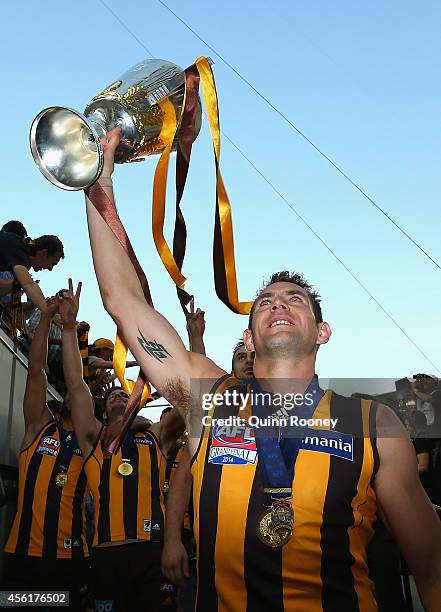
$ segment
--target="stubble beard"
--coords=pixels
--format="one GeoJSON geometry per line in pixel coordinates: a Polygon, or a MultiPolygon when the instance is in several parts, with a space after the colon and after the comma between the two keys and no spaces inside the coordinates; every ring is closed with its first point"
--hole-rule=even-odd
{"type": "Polygon", "coordinates": [[[290,361],[296,361],[310,354],[311,350],[312,334],[308,331],[307,336],[304,336],[300,333],[277,335],[267,338],[265,342],[264,349],[266,354],[271,360],[290,361]]]}
{"type": "Polygon", "coordinates": [[[112,407],[108,413],[108,421],[111,422],[115,421],[118,419],[122,418],[124,414],[126,406],[126,404],[116,404],[116,405],[112,407]]]}

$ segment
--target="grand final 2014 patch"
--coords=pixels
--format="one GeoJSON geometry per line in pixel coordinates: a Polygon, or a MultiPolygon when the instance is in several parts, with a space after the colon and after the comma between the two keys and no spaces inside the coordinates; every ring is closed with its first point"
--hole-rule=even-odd
{"type": "Polygon", "coordinates": [[[257,459],[257,447],[253,428],[248,425],[241,425],[227,426],[215,425],[212,431],[212,440],[208,459],[209,463],[221,465],[238,465],[255,464],[257,459]]]}
{"type": "Polygon", "coordinates": [[[44,436],[40,442],[36,452],[39,454],[52,456],[55,457],[58,455],[60,447],[60,442],[56,439],[50,436],[44,436]]]}

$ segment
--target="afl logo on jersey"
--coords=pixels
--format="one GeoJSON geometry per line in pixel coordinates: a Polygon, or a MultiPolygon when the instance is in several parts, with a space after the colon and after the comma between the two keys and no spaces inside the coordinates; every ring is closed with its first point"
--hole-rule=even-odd
{"type": "Polygon", "coordinates": [[[213,427],[212,436],[212,440],[208,459],[209,463],[224,465],[238,465],[255,464],[257,457],[257,447],[253,429],[247,425],[241,426],[217,426],[213,427]]]}
{"type": "Polygon", "coordinates": [[[60,447],[60,441],[50,436],[46,436],[41,439],[38,447],[36,453],[44,455],[49,455],[55,457],[58,455],[60,447]]]}

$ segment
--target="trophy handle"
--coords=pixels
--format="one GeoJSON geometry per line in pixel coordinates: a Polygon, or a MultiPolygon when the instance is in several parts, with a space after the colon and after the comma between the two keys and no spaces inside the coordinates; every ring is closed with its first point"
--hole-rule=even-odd
{"type": "Polygon", "coordinates": [[[54,185],[69,191],[83,190],[98,180],[103,168],[104,156],[100,138],[106,135],[104,127],[97,123],[89,121],[84,115],[70,108],[54,106],[43,110],[35,117],[30,130],[30,146],[33,157],[42,174],[54,185]]]}

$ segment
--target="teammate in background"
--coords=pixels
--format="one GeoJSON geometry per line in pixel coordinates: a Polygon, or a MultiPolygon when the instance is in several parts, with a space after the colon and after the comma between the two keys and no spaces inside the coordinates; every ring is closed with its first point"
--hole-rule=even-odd
{"type": "MultiPolygon", "coordinates": [[[[85,461],[85,472],[95,503],[95,532],[92,551],[92,589],[94,593],[96,609],[114,609],[118,612],[129,612],[146,609],[153,612],[159,609],[161,579],[161,556],[164,526],[164,509],[163,490],[166,459],[160,447],[176,440],[184,429],[184,424],[177,411],[172,410],[157,423],[147,425],[148,430],[143,432],[128,431],[116,455],[105,456],[101,443],[103,432],[102,424],[94,418],[94,404],[88,387],[84,381],[76,331],[76,323],[81,285],[74,296],[70,279],[69,291],[61,296],[59,309],[63,322],[63,362],[66,385],[69,395],[74,426],[85,461]]],[[[123,389],[114,386],[104,397],[106,427],[114,427],[121,423],[129,397],[123,389]]]]}
{"type": "MultiPolygon", "coordinates": [[[[183,453],[179,461],[170,483],[166,504],[166,524],[162,562],[162,569],[165,576],[174,584],[180,588],[179,595],[182,610],[189,611],[194,609],[195,591],[187,583],[187,579],[196,574],[195,569],[189,565],[190,558],[188,542],[189,538],[185,528],[186,510],[191,499],[192,476],[190,466],[190,456],[187,448],[183,453]]],[[[236,344],[233,350],[232,363],[232,374],[239,383],[246,384],[250,383],[253,377],[254,353],[246,351],[243,339],[236,344]]],[[[203,334],[206,327],[200,324],[187,327],[190,339],[190,346],[203,346],[203,334]]]]}
{"type": "MultiPolygon", "coordinates": [[[[15,278],[12,271],[0,270],[0,303],[7,303],[11,301],[11,295],[13,288],[15,278]]],[[[27,235],[27,230],[21,222],[16,220],[11,220],[3,225],[0,231],[13,233],[18,236],[24,241],[27,235]]]]}
{"type": "MultiPolygon", "coordinates": [[[[280,426],[264,436],[254,434],[249,426],[233,438],[218,436],[217,425],[203,427],[201,398],[192,382],[215,379],[214,390],[226,399],[214,408],[213,419],[238,415],[238,406],[227,406],[226,392],[238,383],[206,357],[189,352],[170,323],[145,301],[143,290],[129,257],[90,200],[86,199],[88,220],[94,264],[104,304],[123,335],[131,351],[152,384],[189,421],[189,439],[194,487],[195,533],[198,539],[198,578],[197,611],[303,612],[337,610],[376,611],[376,605],[367,571],[365,547],[370,538],[377,509],[381,511],[414,576],[426,612],[438,612],[441,599],[441,525],[419,481],[414,450],[403,427],[390,408],[320,390],[315,372],[316,350],[330,340],[331,328],[323,319],[318,295],[300,274],[275,273],[254,301],[244,339],[246,349],[255,353],[253,389],[260,399],[246,406],[248,414],[263,419],[274,414],[274,397],[292,398],[298,393],[305,401],[291,408],[307,422],[311,417],[324,423],[337,418],[338,432],[327,429],[283,431],[280,426]]],[[[99,183],[113,203],[112,176],[114,152],[120,141],[120,129],[111,130],[103,143],[105,160],[99,183]]]]}
{"type": "MultiPolygon", "coordinates": [[[[89,385],[92,395],[101,395],[102,388],[117,379],[116,375],[113,371],[113,359],[114,345],[112,341],[106,338],[99,338],[90,346],[90,355],[88,359],[89,385]]],[[[137,366],[138,364],[134,360],[126,362],[126,368],[137,366]]]]}
{"type": "MultiPolygon", "coordinates": [[[[187,444],[187,439],[182,439],[168,452],[164,488],[166,499],[166,521],[162,569],[164,576],[171,582],[169,586],[173,596],[173,605],[177,605],[179,612],[194,610],[196,587],[195,547],[192,526],[192,519],[191,488],[192,482],[187,444]],[[176,581],[173,570],[176,563],[177,571],[182,571],[187,580],[176,581]],[[176,586],[180,587],[176,597],[176,586]],[[170,491],[172,500],[169,506],[170,491]],[[169,564],[174,566],[169,569],[169,564]]],[[[198,308],[194,311],[194,296],[190,302],[190,310],[186,314],[186,324],[189,340],[189,346],[192,351],[199,354],[205,355],[205,347],[203,337],[205,330],[205,312],[198,308]]]]}
{"type": "Polygon", "coordinates": [[[25,430],[19,460],[19,492],[17,513],[5,549],[4,590],[46,590],[70,592],[70,610],[81,611],[80,588],[87,582],[88,556],[84,525],[84,502],[86,490],[86,478],[83,467],[83,459],[73,429],[68,400],[64,401],[58,414],[54,415],[50,412],[46,401],[47,383],[45,371],[48,349],[48,337],[51,319],[58,311],[58,298],[49,298],[42,314],[30,348],[26,386],[23,407],[25,430]]]}
{"type": "Polygon", "coordinates": [[[25,241],[19,236],[10,232],[0,231],[0,271],[10,271],[14,274],[15,278],[30,300],[43,312],[47,306],[41,289],[28,272],[31,267],[36,271],[45,270],[51,271],[64,256],[63,246],[58,236],[48,235],[42,236],[34,240],[25,241]]]}

